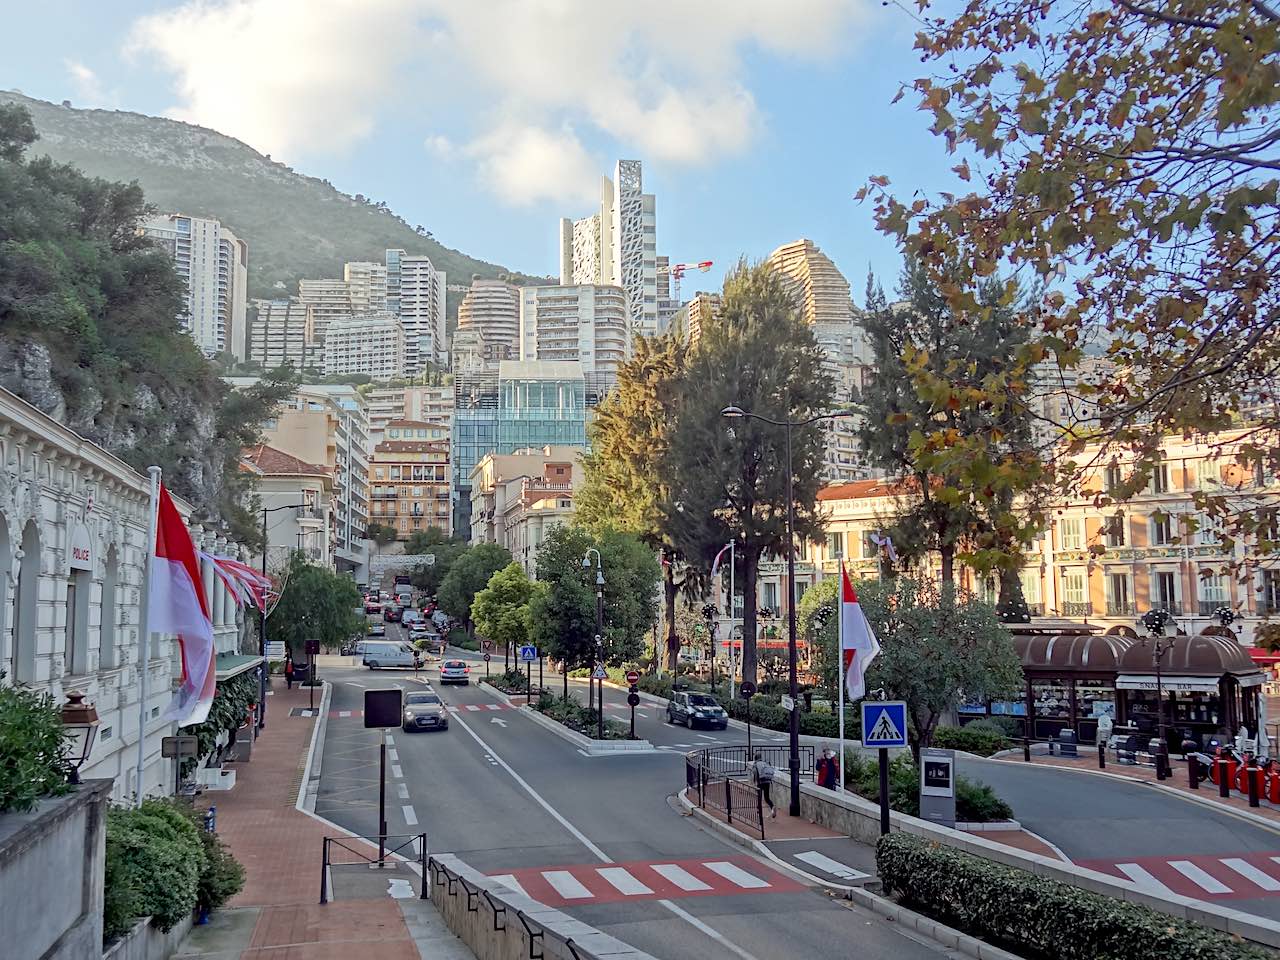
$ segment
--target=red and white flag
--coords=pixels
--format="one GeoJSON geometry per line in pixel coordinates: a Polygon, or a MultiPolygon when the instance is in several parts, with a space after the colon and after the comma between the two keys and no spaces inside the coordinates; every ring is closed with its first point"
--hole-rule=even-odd
{"type": "Polygon", "coordinates": [[[880,650],[880,646],[861,608],[847,571],[841,564],[840,642],[847,695],[850,700],[856,700],[865,696],[865,673],[880,650]]]}
{"type": "Polygon", "coordinates": [[[199,556],[213,565],[215,571],[227,589],[240,605],[254,604],[260,609],[265,609],[270,594],[274,586],[273,582],[268,576],[233,558],[213,555],[201,552],[199,556]]]}
{"type": "Polygon", "coordinates": [[[214,694],[216,673],[215,662],[216,652],[208,603],[205,595],[196,548],[182,518],[166,488],[160,484],[158,496],[156,534],[148,586],[148,628],[150,632],[177,636],[181,648],[182,680],[164,714],[164,719],[186,726],[203,722],[207,717],[214,694]]]}

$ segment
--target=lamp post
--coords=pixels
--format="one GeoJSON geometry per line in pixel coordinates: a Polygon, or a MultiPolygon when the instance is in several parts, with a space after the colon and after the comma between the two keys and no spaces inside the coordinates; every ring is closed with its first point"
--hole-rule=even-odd
{"type": "MultiPolygon", "coordinates": [[[[591,547],[584,553],[582,564],[584,569],[589,570],[591,566],[591,554],[595,553],[596,567],[596,632],[595,637],[597,665],[603,666],[603,589],[605,582],[602,570],[602,560],[598,549],[591,547]]],[[[598,686],[598,739],[604,740],[603,725],[603,680],[598,686]]],[[[590,709],[591,692],[595,684],[594,678],[589,678],[589,707],[590,709]]]]}
{"type": "Polygon", "coordinates": [[[67,693],[67,703],[63,705],[61,712],[61,722],[67,739],[64,748],[64,755],[69,767],[67,779],[70,784],[77,784],[81,782],[79,770],[91,753],[100,719],[93,704],[83,704],[85,694],[77,689],[67,693]]]}
{"type": "MultiPolygon", "coordinates": [[[[266,645],[266,622],[267,614],[265,604],[260,609],[260,654],[262,658],[259,668],[259,696],[255,737],[265,726],[265,708],[267,665],[265,645],[266,645]]],[[[265,578],[267,572],[267,556],[269,545],[267,519],[269,513],[287,509],[302,509],[309,506],[306,502],[299,504],[289,504],[262,508],[262,531],[263,545],[261,565],[261,572],[265,578]]]]}
{"type": "Polygon", "coordinates": [[[789,721],[789,762],[790,784],[789,812],[791,816],[800,816],[800,801],[799,714],[796,703],[798,696],[797,668],[798,664],[795,599],[794,500],[793,493],[792,430],[826,420],[856,415],[854,410],[842,410],[817,415],[798,421],[775,419],[747,411],[735,405],[722,409],[721,416],[729,419],[750,418],[775,426],[783,427],[785,436],[787,573],[788,609],[788,650],[789,694],[793,704],[789,721]]]}
{"type": "MultiPolygon", "coordinates": [[[[1141,619],[1141,623],[1152,635],[1152,659],[1156,680],[1157,704],[1157,736],[1162,750],[1157,759],[1157,779],[1164,779],[1167,775],[1167,747],[1163,702],[1162,675],[1162,659],[1175,644],[1176,638],[1164,639],[1164,628],[1172,617],[1166,609],[1151,609],[1141,619]]],[[[1144,637],[1139,642],[1146,648],[1148,638],[1144,637]]]]}

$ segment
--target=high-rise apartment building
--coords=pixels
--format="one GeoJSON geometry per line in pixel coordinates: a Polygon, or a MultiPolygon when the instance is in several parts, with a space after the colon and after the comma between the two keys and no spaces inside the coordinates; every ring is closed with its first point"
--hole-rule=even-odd
{"type": "Polygon", "coordinates": [[[347,262],[344,266],[344,280],[347,286],[352,311],[358,314],[387,312],[387,267],[383,263],[367,262],[347,262]]]}
{"type": "Polygon", "coordinates": [[[520,360],[525,361],[576,361],[581,363],[589,403],[593,405],[617,384],[618,369],[630,354],[630,329],[626,292],[619,286],[584,284],[580,285],[524,287],[520,291],[520,360]]]}
{"type": "Polygon", "coordinates": [[[458,308],[458,320],[455,341],[461,337],[467,341],[469,353],[477,349],[472,343],[474,338],[479,337],[478,350],[484,362],[493,363],[518,358],[520,329],[519,302],[517,289],[503,280],[473,278],[471,286],[458,308]]]}
{"type": "Polygon", "coordinates": [[[331,321],[325,335],[323,356],[325,376],[365,374],[378,381],[403,377],[405,364],[405,337],[401,320],[388,313],[377,313],[338,318],[331,321]]]}
{"type": "Polygon", "coordinates": [[[806,323],[844,323],[851,318],[852,304],[848,281],[830,259],[810,239],[800,239],[779,247],[767,258],[766,265],[780,276],[788,287],[806,323]]]}
{"type": "Polygon", "coordinates": [[[675,313],[671,321],[670,328],[682,336],[691,347],[697,344],[702,336],[703,326],[718,317],[722,303],[720,294],[699,291],[675,313]]]}
{"type": "Polygon", "coordinates": [[[387,308],[390,313],[400,315],[401,258],[406,251],[398,249],[387,249],[384,255],[387,278],[386,283],[387,308]]]}
{"type": "Polygon", "coordinates": [[[620,286],[627,292],[629,314],[633,330],[649,336],[659,332],[656,238],[656,208],[654,195],[643,193],[641,161],[635,160],[618,160],[613,180],[602,178],[599,212],[580,220],[562,219],[560,223],[560,247],[561,281],[562,285],[607,284],[620,286]]]}
{"type": "Polygon", "coordinates": [[[297,298],[271,300],[255,299],[251,303],[247,357],[269,370],[287,363],[299,371],[303,369],[308,355],[314,352],[314,331],[311,308],[297,298]]]}
{"type": "Polygon", "coordinates": [[[146,218],[138,229],[169,254],[186,285],[186,297],[180,321],[206,357],[227,351],[242,361],[246,357],[247,275],[248,248],[246,242],[217,220],[175,214],[146,218]]]}
{"type": "Polygon", "coordinates": [[[312,351],[308,355],[305,362],[308,368],[322,370],[324,366],[323,350],[329,325],[335,321],[348,319],[353,315],[353,311],[349,287],[344,279],[304,279],[299,281],[299,299],[311,308],[313,327],[312,351]]]}
{"type": "Polygon", "coordinates": [[[446,278],[445,272],[435,269],[430,259],[423,255],[410,255],[402,251],[388,251],[388,302],[398,302],[401,321],[404,327],[406,339],[406,372],[411,376],[420,372],[429,364],[447,368],[448,357],[445,334],[446,278]],[[397,292],[394,299],[391,292],[392,254],[396,256],[397,292]]]}

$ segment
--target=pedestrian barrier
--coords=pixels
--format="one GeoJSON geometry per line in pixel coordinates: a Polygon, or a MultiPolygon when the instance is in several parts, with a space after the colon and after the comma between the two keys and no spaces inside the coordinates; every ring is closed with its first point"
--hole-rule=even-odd
{"type": "MultiPolygon", "coordinates": [[[[748,826],[764,840],[763,792],[759,786],[750,780],[752,765],[756,756],[778,770],[789,770],[790,746],[759,746],[750,750],[745,746],[722,746],[693,751],[686,754],[686,786],[700,807],[715,810],[725,814],[728,823],[748,826]]],[[[814,776],[814,749],[810,744],[799,747],[800,776],[814,776]]]]}
{"type": "Polygon", "coordinates": [[[322,872],[319,903],[326,904],[332,897],[333,887],[330,869],[337,866],[385,864],[390,859],[392,869],[415,860],[420,866],[420,899],[428,899],[427,860],[426,835],[422,833],[417,835],[389,836],[382,838],[344,837],[322,837],[322,872]],[[399,852],[407,848],[412,856],[408,857],[399,852]],[[379,847],[379,839],[385,840],[385,849],[379,847]],[[392,845],[397,839],[404,842],[392,845]]]}

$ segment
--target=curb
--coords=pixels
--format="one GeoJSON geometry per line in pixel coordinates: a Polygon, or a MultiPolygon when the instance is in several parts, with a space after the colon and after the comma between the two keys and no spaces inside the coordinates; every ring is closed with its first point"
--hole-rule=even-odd
{"type": "Polygon", "coordinates": [[[648,740],[595,740],[577,732],[527,706],[520,706],[517,710],[541,726],[577,747],[580,752],[589,757],[603,757],[624,756],[659,753],[648,740]]]}
{"type": "MultiPolygon", "coordinates": [[[[827,881],[799,869],[778,857],[762,842],[749,837],[706,813],[691,803],[685,795],[686,787],[677,796],[681,804],[689,813],[730,841],[762,855],[786,869],[888,920],[915,931],[942,946],[978,960],[1024,960],[1017,955],[970,936],[908,909],[863,886],[848,886],[827,881]]],[[[879,884],[878,878],[870,881],[879,884]]]]}
{"type": "Polygon", "coordinates": [[[320,782],[324,741],[333,686],[331,682],[325,680],[318,714],[314,725],[308,750],[307,759],[294,808],[304,813],[312,814],[315,804],[320,782]]]}

